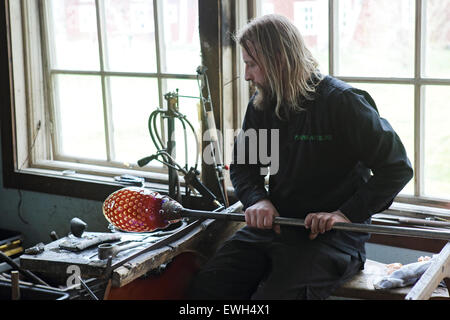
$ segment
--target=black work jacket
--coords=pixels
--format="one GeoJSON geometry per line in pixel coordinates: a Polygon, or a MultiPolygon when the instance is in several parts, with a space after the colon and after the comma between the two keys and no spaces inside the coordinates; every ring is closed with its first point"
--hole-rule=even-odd
{"type": "MultiPolygon", "coordinates": [[[[249,129],[257,130],[257,149],[249,134],[245,145],[246,157],[245,163],[237,156],[240,149],[235,141],[233,160],[230,169],[231,180],[237,196],[246,208],[264,198],[269,199],[274,205],[281,216],[303,218],[309,213],[320,212],[330,212],[340,209],[353,223],[370,223],[371,215],[385,210],[391,205],[395,197],[413,176],[413,171],[402,142],[387,120],[380,117],[374,101],[367,92],[354,88],[344,82],[326,75],[318,86],[313,100],[305,102],[303,111],[289,114],[289,121],[280,120],[272,110],[256,110],[253,104],[254,96],[249,102],[242,128],[244,133],[249,129]],[[267,137],[271,137],[271,130],[276,129],[279,135],[278,148],[272,146],[273,141],[269,138],[265,149],[275,152],[271,157],[278,155],[277,171],[270,174],[268,191],[264,185],[264,177],[261,173],[261,167],[267,166],[267,159],[253,161],[255,149],[260,154],[261,138],[259,129],[268,129],[267,137]]],[[[350,249],[363,250],[369,235],[360,233],[332,231],[318,236],[325,240],[350,249]]]]}

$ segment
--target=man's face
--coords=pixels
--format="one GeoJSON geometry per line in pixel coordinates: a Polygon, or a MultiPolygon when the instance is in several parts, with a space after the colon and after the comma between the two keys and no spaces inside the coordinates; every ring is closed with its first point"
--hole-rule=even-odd
{"type": "Polygon", "coordinates": [[[245,80],[247,81],[251,81],[258,87],[264,87],[265,81],[265,79],[263,71],[253,59],[247,52],[243,47],[242,50],[243,60],[245,64],[245,80]]]}

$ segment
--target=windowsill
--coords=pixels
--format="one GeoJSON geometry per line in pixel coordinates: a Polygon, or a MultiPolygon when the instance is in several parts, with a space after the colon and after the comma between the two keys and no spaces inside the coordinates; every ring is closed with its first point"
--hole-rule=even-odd
{"type": "MultiPolygon", "coordinates": [[[[5,187],[65,196],[98,201],[104,201],[109,194],[119,189],[131,185],[116,181],[113,177],[125,174],[132,174],[131,170],[117,170],[114,176],[110,176],[82,173],[73,173],[66,170],[55,170],[39,168],[27,168],[4,175],[4,185],[5,187]]],[[[145,186],[161,193],[168,193],[167,179],[167,174],[153,173],[145,173],[145,186]]],[[[143,177],[143,174],[135,176],[143,177]]]]}
{"type": "Polygon", "coordinates": [[[108,167],[100,165],[79,163],[72,162],[43,160],[37,162],[32,168],[28,168],[20,171],[39,174],[41,173],[51,175],[69,177],[95,182],[97,181],[110,182],[115,176],[128,175],[145,178],[147,180],[158,183],[167,183],[168,179],[167,170],[160,168],[155,168],[155,171],[136,170],[132,168],[124,168],[108,167]]]}
{"type": "MultiPolygon", "coordinates": [[[[4,166],[3,174],[4,187],[70,197],[90,200],[103,201],[112,193],[121,188],[140,184],[133,184],[117,181],[115,178],[126,174],[145,179],[144,187],[165,195],[169,195],[168,177],[168,173],[162,173],[146,171],[140,171],[129,169],[110,168],[92,165],[70,163],[70,165],[61,166],[57,161],[43,161],[39,163],[40,168],[28,168],[12,171],[4,166]]],[[[190,194],[189,198],[193,199],[195,205],[200,205],[205,201],[205,209],[211,205],[196,192],[190,194]]],[[[178,175],[180,183],[180,193],[182,197],[186,196],[185,182],[183,175],[178,175]]],[[[227,192],[230,200],[236,202],[233,189],[228,188],[227,192]]]]}
{"type": "MultiPolygon", "coordinates": [[[[30,168],[19,171],[24,174],[43,176],[48,177],[52,177],[60,179],[65,179],[74,181],[78,181],[88,183],[102,184],[115,185],[117,186],[130,185],[125,183],[121,183],[117,181],[112,177],[84,173],[72,172],[69,170],[57,171],[45,169],[30,168]]],[[[156,174],[145,174],[146,181],[145,184],[158,189],[167,189],[167,175],[155,173],[156,174]]],[[[115,176],[119,176],[123,174],[131,174],[127,171],[123,173],[119,171],[115,176]]],[[[141,177],[144,175],[136,175],[135,176],[141,177]]]]}
{"type": "Polygon", "coordinates": [[[423,205],[413,204],[398,202],[394,202],[389,209],[386,210],[385,213],[390,214],[406,216],[417,216],[424,217],[429,216],[440,217],[446,219],[450,219],[450,209],[434,207],[423,205]]]}

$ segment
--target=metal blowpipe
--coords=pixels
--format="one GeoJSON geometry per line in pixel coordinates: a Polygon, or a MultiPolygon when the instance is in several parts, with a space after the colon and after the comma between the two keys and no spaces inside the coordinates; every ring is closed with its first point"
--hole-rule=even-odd
{"type": "MultiPolygon", "coordinates": [[[[333,225],[332,229],[345,231],[366,233],[394,235],[401,236],[424,238],[445,240],[450,241],[450,231],[440,230],[434,230],[417,228],[373,225],[369,224],[347,223],[338,222],[333,225]]],[[[175,219],[183,217],[188,217],[210,219],[219,219],[233,221],[245,222],[245,216],[240,213],[219,213],[215,212],[186,209],[175,201],[168,201],[162,205],[162,209],[166,217],[170,219],[175,219]]],[[[275,224],[290,226],[305,226],[304,220],[296,218],[277,217],[273,220],[275,224]]]]}

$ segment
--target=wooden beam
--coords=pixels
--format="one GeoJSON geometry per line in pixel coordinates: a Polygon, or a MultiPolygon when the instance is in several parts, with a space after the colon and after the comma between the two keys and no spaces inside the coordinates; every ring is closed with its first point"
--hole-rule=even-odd
{"type": "Polygon", "coordinates": [[[450,278],[450,242],[448,242],[439,254],[431,265],[409,292],[405,299],[408,300],[428,300],[431,296],[433,292],[438,286],[440,282],[446,278],[450,278]]]}
{"type": "MultiPolygon", "coordinates": [[[[225,127],[224,122],[228,123],[233,121],[233,102],[234,88],[230,85],[234,76],[234,72],[232,67],[234,42],[230,35],[235,32],[235,24],[233,11],[235,10],[235,6],[234,1],[228,0],[219,0],[215,1],[207,0],[199,0],[199,26],[202,60],[202,64],[208,68],[207,75],[209,80],[212,103],[216,128],[223,133],[225,127]]],[[[215,168],[202,162],[202,181],[215,195],[220,196],[220,191],[216,176],[215,168]]],[[[203,121],[203,133],[207,127],[206,121],[203,121]]],[[[202,144],[202,151],[206,145],[202,144]]],[[[207,96],[207,92],[204,92],[204,96],[207,96]]],[[[228,148],[225,152],[231,152],[228,148]]]]}
{"type": "MultiPolygon", "coordinates": [[[[207,73],[210,87],[210,91],[217,130],[220,130],[220,112],[222,105],[221,63],[221,37],[220,0],[215,1],[207,0],[199,0],[199,27],[202,62],[203,65],[208,68],[207,73]]],[[[217,182],[216,181],[214,168],[210,165],[206,165],[202,160],[202,182],[217,196],[220,194],[217,182]]],[[[206,131],[207,127],[206,119],[202,120],[202,134],[206,131]]],[[[204,141],[202,141],[202,152],[206,146],[204,141]]],[[[203,95],[207,96],[206,89],[203,95]]]]}

